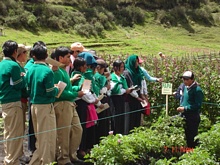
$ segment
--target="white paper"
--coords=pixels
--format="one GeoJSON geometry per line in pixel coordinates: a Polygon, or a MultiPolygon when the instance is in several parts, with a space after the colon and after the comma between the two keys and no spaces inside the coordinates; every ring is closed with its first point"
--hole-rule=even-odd
{"type": "Polygon", "coordinates": [[[97,108],[96,111],[98,113],[100,113],[105,110],[109,108],[109,104],[107,103],[105,103],[103,108],[101,109],[102,108],[97,108]]]}
{"type": "Polygon", "coordinates": [[[58,89],[59,87],[59,92],[57,96],[55,97],[59,98],[65,88],[67,84],[65,82],[59,81],[57,85],[58,89]]]}
{"type": "Polygon", "coordinates": [[[141,102],[142,107],[146,107],[148,104],[148,103],[145,99],[143,104],[143,102],[141,102]]]}
{"type": "Polygon", "coordinates": [[[91,82],[91,80],[85,79],[82,85],[82,90],[85,94],[86,93],[90,92],[91,82]]]}
{"type": "Polygon", "coordinates": [[[48,56],[45,60],[45,62],[53,66],[58,66],[59,67],[63,65],[63,64],[49,57],[48,56]]]}

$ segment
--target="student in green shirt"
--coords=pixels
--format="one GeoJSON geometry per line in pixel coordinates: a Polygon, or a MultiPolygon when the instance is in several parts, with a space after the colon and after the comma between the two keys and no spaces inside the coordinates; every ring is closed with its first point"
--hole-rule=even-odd
{"type": "MultiPolygon", "coordinates": [[[[82,128],[83,128],[83,132],[81,142],[79,147],[78,154],[77,153],[78,158],[83,159],[86,154],[87,146],[87,130],[86,126],[87,116],[87,112],[89,103],[88,103],[84,100],[82,98],[78,98],[75,100],[76,106],[76,110],[79,116],[82,128]]],[[[73,77],[75,75],[81,75],[81,77],[77,80],[72,83],[73,89],[73,90],[77,92],[81,91],[82,85],[85,79],[86,78],[82,75],[86,72],[87,68],[86,62],[83,58],[79,57],[78,57],[74,60],[73,67],[74,65],[74,70],[72,73],[71,77],[73,77]]]]}
{"type": "Polygon", "coordinates": [[[116,115],[116,117],[114,117],[114,122],[115,124],[114,129],[114,133],[116,134],[121,133],[119,134],[124,134],[125,132],[125,114],[124,116],[125,110],[125,94],[129,94],[131,91],[131,90],[128,86],[125,78],[122,74],[124,71],[125,66],[124,62],[120,60],[117,60],[113,62],[113,72],[111,75],[111,98],[113,103],[114,109],[114,115],[116,115]]]}
{"type": "MultiPolygon", "coordinates": [[[[107,64],[103,59],[97,59],[97,71],[94,76],[96,85],[98,86],[99,90],[99,95],[103,95],[104,96],[102,100],[101,101],[104,105],[106,102],[109,106],[110,102],[110,99],[108,95],[107,94],[108,90],[110,90],[110,83],[108,79],[107,81],[106,75],[105,77],[104,72],[108,65],[107,64]]],[[[99,119],[97,123],[95,133],[96,131],[96,143],[98,144],[100,140],[100,137],[107,136],[110,130],[109,129],[110,118],[108,118],[110,115],[110,108],[108,108],[103,111],[97,114],[99,119]]]]}
{"type": "Polygon", "coordinates": [[[24,134],[24,119],[22,110],[21,105],[21,90],[25,87],[24,78],[24,74],[21,72],[19,64],[16,62],[18,45],[16,42],[9,40],[3,44],[2,48],[4,56],[3,60],[0,63],[0,102],[2,105],[2,113],[4,124],[4,140],[5,140],[4,144],[5,150],[4,148],[5,153],[4,162],[5,165],[19,165],[20,163],[19,159],[23,154],[23,138],[21,138],[24,134]]]}
{"type": "Polygon", "coordinates": [[[82,129],[79,118],[74,101],[77,97],[81,97],[85,94],[84,93],[83,91],[73,91],[69,76],[65,69],[70,63],[70,51],[68,48],[64,47],[59,47],[55,50],[54,55],[56,59],[56,60],[65,65],[62,66],[64,67],[60,67],[55,71],[54,72],[54,81],[56,85],[59,81],[61,81],[67,84],[65,88],[59,98],[56,98],[54,105],[55,113],[56,117],[57,131],[57,145],[56,147],[58,152],[57,153],[57,160],[58,164],[71,165],[71,162],[75,162],[79,161],[77,157],[76,156],[76,152],[80,144],[82,135],[82,129]]]}
{"type": "MultiPolygon", "coordinates": [[[[28,135],[29,133],[28,140],[28,148],[31,152],[32,154],[36,149],[35,142],[36,144],[36,138],[34,134],[34,130],[33,125],[31,113],[31,105],[29,97],[28,99],[28,113],[29,111],[28,116],[28,135]]],[[[46,47],[46,44],[42,41],[38,41],[34,43],[33,46],[30,51],[30,58],[26,64],[25,64],[24,68],[26,72],[31,68],[35,61],[34,58],[35,58],[33,54],[33,48],[38,45],[41,45],[46,47]]]]}
{"type": "Polygon", "coordinates": [[[29,164],[32,165],[39,164],[49,164],[55,161],[56,141],[56,121],[54,109],[53,104],[55,100],[55,96],[57,96],[59,89],[54,86],[54,75],[52,70],[48,66],[45,62],[45,60],[47,57],[47,48],[42,45],[36,45],[32,50],[35,57],[35,61],[26,74],[27,88],[30,97],[31,107],[31,112],[33,123],[34,130],[36,138],[36,149],[33,154],[32,158],[29,164]]]}

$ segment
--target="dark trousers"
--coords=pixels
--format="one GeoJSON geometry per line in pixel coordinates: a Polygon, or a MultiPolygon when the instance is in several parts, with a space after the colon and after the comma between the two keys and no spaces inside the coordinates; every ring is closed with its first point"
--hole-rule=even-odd
{"type": "Polygon", "coordinates": [[[129,132],[136,127],[139,127],[141,123],[141,111],[142,113],[141,109],[143,109],[140,102],[135,98],[129,95],[126,97],[128,97],[127,99],[129,106],[130,110],[129,117],[129,128],[128,130],[129,132]]]}
{"type": "Polygon", "coordinates": [[[28,149],[33,153],[36,149],[35,142],[36,144],[36,138],[34,134],[34,130],[33,125],[31,111],[31,104],[29,100],[28,105],[28,112],[29,110],[28,117],[29,117],[28,124],[29,124],[28,129],[28,135],[29,133],[28,140],[28,149]]]}
{"type": "Polygon", "coordinates": [[[185,134],[187,142],[187,147],[192,148],[196,148],[194,147],[198,145],[198,140],[195,141],[194,139],[198,134],[198,129],[200,121],[200,117],[199,113],[195,113],[190,114],[183,114],[183,115],[185,119],[186,124],[185,127],[185,134]]]}
{"type": "MultiPolygon", "coordinates": [[[[96,131],[96,144],[98,144],[100,140],[100,137],[107,136],[109,134],[110,128],[110,118],[109,120],[110,112],[110,108],[107,109],[102,112],[98,114],[98,121],[97,123],[95,133],[96,131]]],[[[108,103],[109,105],[109,98],[110,97],[106,96],[100,101],[103,103],[108,103]]]]}
{"type": "Polygon", "coordinates": [[[124,131],[125,127],[124,129],[125,117],[125,99],[124,95],[115,95],[111,96],[111,97],[114,107],[114,125],[115,123],[114,129],[114,133],[116,134],[121,133],[119,134],[124,134],[124,131]]]}
{"type": "Polygon", "coordinates": [[[86,148],[87,142],[87,130],[86,126],[87,116],[88,103],[87,103],[83,100],[82,99],[75,101],[75,102],[77,106],[76,105],[76,110],[78,114],[80,121],[83,131],[82,136],[81,143],[79,147],[79,151],[80,150],[86,151],[87,147],[86,148]]]}

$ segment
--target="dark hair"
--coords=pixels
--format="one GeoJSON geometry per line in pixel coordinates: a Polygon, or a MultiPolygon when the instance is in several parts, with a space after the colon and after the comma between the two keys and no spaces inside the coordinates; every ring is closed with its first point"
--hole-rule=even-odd
{"type": "Polygon", "coordinates": [[[14,51],[18,49],[18,45],[15,41],[9,40],[5,42],[2,47],[3,52],[5,57],[12,57],[12,56],[14,52],[14,51]]]}
{"type": "Polygon", "coordinates": [[[97,68],[97,64],[95,62],[94,64],[93,64],[88,65],[87,63],[87,67],[93,70],[93,71],[97,68]]]}
{"type": "Polygon", "coordinates": [[[85,65],[86,63],[85,59],[80,57],[78,57],[74,60],[73,64],[74,68],[74,70],[79,71],[80,71],[80,67],[85,65]]]}
{"type": "Polygon", "coordinates": [[[47,58],[47,48],[45,46],[41,45],[36,45],[33,49],[32,51],[34,57],[35,55],[36,60],[43,60],[47,58]]]}
{"type": "Polygon", "coordinates": [[[124,64],[124,62],[120,60],[117,60],[113,62],[113,70],[115,71],[120,70],[121,63],[122,64],[124,64]]]}
{"type": "Polygon", "coordinates": [[[53,50],[50,56],[52,59],[56,60],[55,51],[56,50],[53,50]]]}
{"type": "Polygon", "coordinates": [[[59,47],[55,50],[55,58],[58,62],[59,60],[59,56],[65,57],[64,56],[70,53],[70,50],[66,47],[61,46],[59,47]]]}
{"type": "Polygon", "coordinates": [[[32,59],[33,55],[33,50],[35,46],[40,45],[45,46],[46,48],[46,44],[42,41],[38,41],[34,43],[32,49],[30,51],[29,55],[32,59]]]}

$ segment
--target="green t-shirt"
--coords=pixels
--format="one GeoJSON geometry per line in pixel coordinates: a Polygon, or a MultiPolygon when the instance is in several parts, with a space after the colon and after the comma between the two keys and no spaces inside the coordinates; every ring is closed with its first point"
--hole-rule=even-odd
{"type": "Polygon", "coordinates": [[[107,78],[103,75],[99,74],[101,73],[96,72],[94,76],[96,85],[98,88],[100,94],[100,90],[107,85],[107,78]]]}
{"type": "Polygon", "coordinates": [[[54,87],[54,74],[52,70],[45,64],[47,63],[39,62],[35,62],[28,70],[26,74],[27,90],[30,96],[31,103],[36,104],[46,104],[53,103],[55,100],[55,95],[56,97],[58,93],[58,89],[54,87]]]}
{"type": "Polygon", "coordinates": [[[21,76],[21,72],[19,64],[11,59],[6,57],[0,63],[0,103],[5,104],[3,103],[7,103],[19,101],[21,100],[21,90],[25,87],[24,78],[25,77],[21,76]]]}

